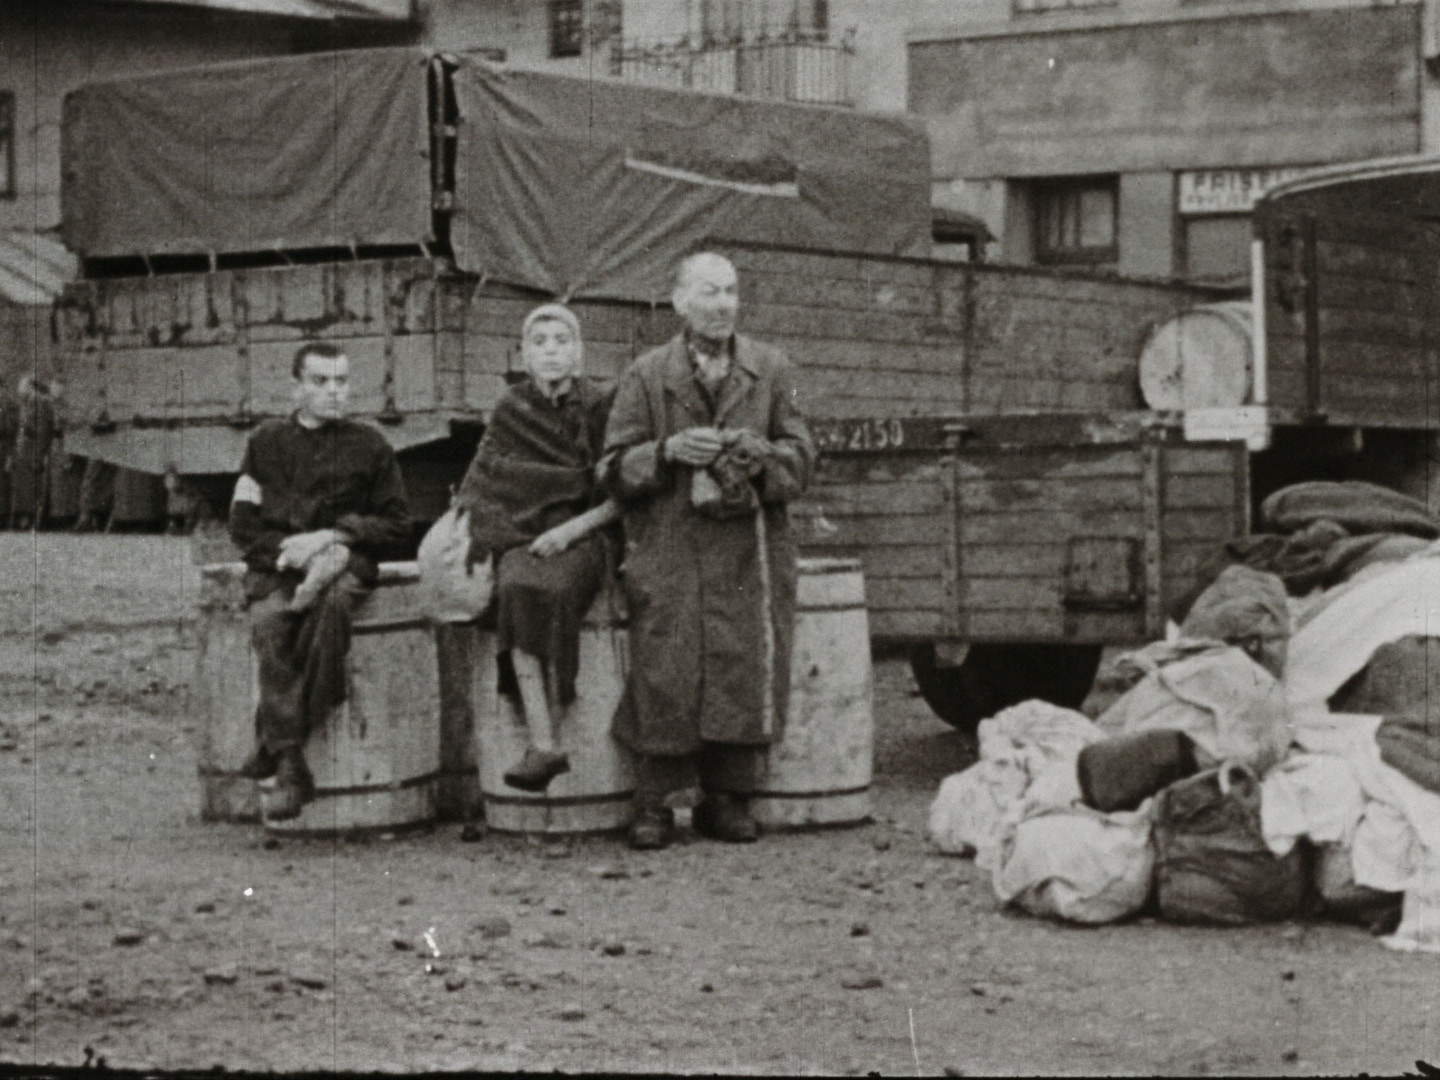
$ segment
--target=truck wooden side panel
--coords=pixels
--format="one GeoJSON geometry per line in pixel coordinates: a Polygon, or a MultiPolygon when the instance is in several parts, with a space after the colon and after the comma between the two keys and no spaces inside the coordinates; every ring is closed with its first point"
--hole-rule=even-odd
{"type": "MultiPolygon", "coordinates": [[[[72,285],[58,310],[63,372],[72,415],[80,424],[202,422],[282,414],[289,408],[289,361],[300,342],[320,338],[344,343],[354,363],[355,407],[362,414],[485,416],[516,366],[515,334],[537,298],[521,291],[440,273],[429,259],[407,259],[85,281],[72,285]]],[[[1000,413],[1023,409],[1088,411],[1139,408],[1135,361],[1150,326],[1211,295],[1201,290],[1136,281],[1073,279],[1033,270],[757,248],[729,248],[741,271],[745,329],[786,348],[805,373],[807,411],[818,417],[911,416],[941,412],[1000,413]]],[[[591,372],[615,376],[639,351],[676,331],[669,310],[612,302],[579,302],[591,372]]]]}
{"type": "Polygon", "coordinates": [[[953,452],[877,451],[827,456],[818,483],[796,514],[802,547],[809,553],[860,558],[865,567],[873,632],[880,637],[1031,642],[1107,642],[1147,640],[1163,633],[1166,606],[1195,585],[1201,565],[1226,539],[1245,532],[1246,460],[1243,446],[1183,443],[1161,436],[1069,446],[1019,443],[959,446],[953,452]]]}
{"type": "Polygon", "coordinates": [[[1440,398],[1431,391],[1440,377],[1440,224],[1324,207],[1315,207],[1268,208],[1262,222],[1267,254],[1267,339],[1271,406],[1297,418],[1347,426],[1440,429],[1440,398]]]}

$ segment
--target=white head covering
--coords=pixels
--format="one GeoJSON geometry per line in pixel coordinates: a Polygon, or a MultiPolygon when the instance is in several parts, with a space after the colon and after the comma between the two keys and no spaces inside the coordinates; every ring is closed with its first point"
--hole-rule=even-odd
{"type": "Polygon", "coordinates": [[[571,331],[579,351],[579,361],[583,363],[584,353],[583,337],[577,316],[565,305],[558,303],[546,303],[535,308],[527,314],[522,324],[521,337],[523,341],[535,323],[546,320],[558,321],[566,325],[571,331]]]}

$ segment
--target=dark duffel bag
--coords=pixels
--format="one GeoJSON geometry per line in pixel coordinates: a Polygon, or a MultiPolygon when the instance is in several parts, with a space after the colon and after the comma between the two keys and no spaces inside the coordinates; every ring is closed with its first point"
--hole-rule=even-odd
{"type": "Polygon", "coordinates": [[[1151,730],[1106,739],[1086,745],[1080,752],[1077,764],[1078,779],[1085,804],[1104,813],[1137,809],[1146,798],[1197,772],[1193,741],[1185,733],[1168,730],[1151,730]]]}
{"type": "Polygon", "coordinates": [[[1153,837],[1156,850],[1156,895],[1161,916],[1175,922],[1230,925],[1286,919],[1302,912],[1309,898],[1308,846],[1301,844],[1282,859],[1267,848],[1261,830],[1259,781],[1243,766],[1229,765],[1176,782],[1159,794],[1153,837]]]}

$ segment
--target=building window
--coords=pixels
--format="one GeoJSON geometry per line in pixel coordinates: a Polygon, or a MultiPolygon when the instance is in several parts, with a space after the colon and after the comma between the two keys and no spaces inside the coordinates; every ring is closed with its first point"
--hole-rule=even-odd
{"type": "Polygon", "coordinates": [[[0,198],[13,199],[16,195],[15,141],[15,102],[14,93],[7,91],[0,91],[0,198]]]}
{"type": "Polygon", "coordinates": [[[1118,258],[1117,236],[1118,176],[1102,176],[1040,181],[1035,184],[1036,229],[1035,238],[1036,261],[1043,264],[1081,263],[1094,264],[1113,262],[1118,258]]]}
{"type": "Polygon", "coordinates": [[[580,57],[584,52],[584,0],[550,0],[549,10],[550,32],[550,57],[555,58],[580,57]]]}

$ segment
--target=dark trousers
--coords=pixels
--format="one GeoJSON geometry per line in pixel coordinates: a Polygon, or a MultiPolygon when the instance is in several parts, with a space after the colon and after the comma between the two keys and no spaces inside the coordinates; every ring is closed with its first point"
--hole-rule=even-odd
{"type": "Polygon", "coordinates": [[[640,806],[661,806],[667,794],[699,785],[706,794],[730,793],[744,795],[761,789],[767,773],[768,747],[744,746],[705,742],[698,754],[677,757],[638,755],[636,769],[636,800],[640,806]]]}
{"type": "Polygon", "coordinates": [[[253,648],[258,656],[260,700],[255,720],[259,744],[272,754],[288,748],[302,747],[313,729],[323,723],[334,708],[344,702],[346,693],[345,661],[350,647],[353,610],[370,592],[348,571],[335,580],[306,612],[293,613],[285,609],[294,587],[288,584],[251,603],[249,610],[253,648]]]}

